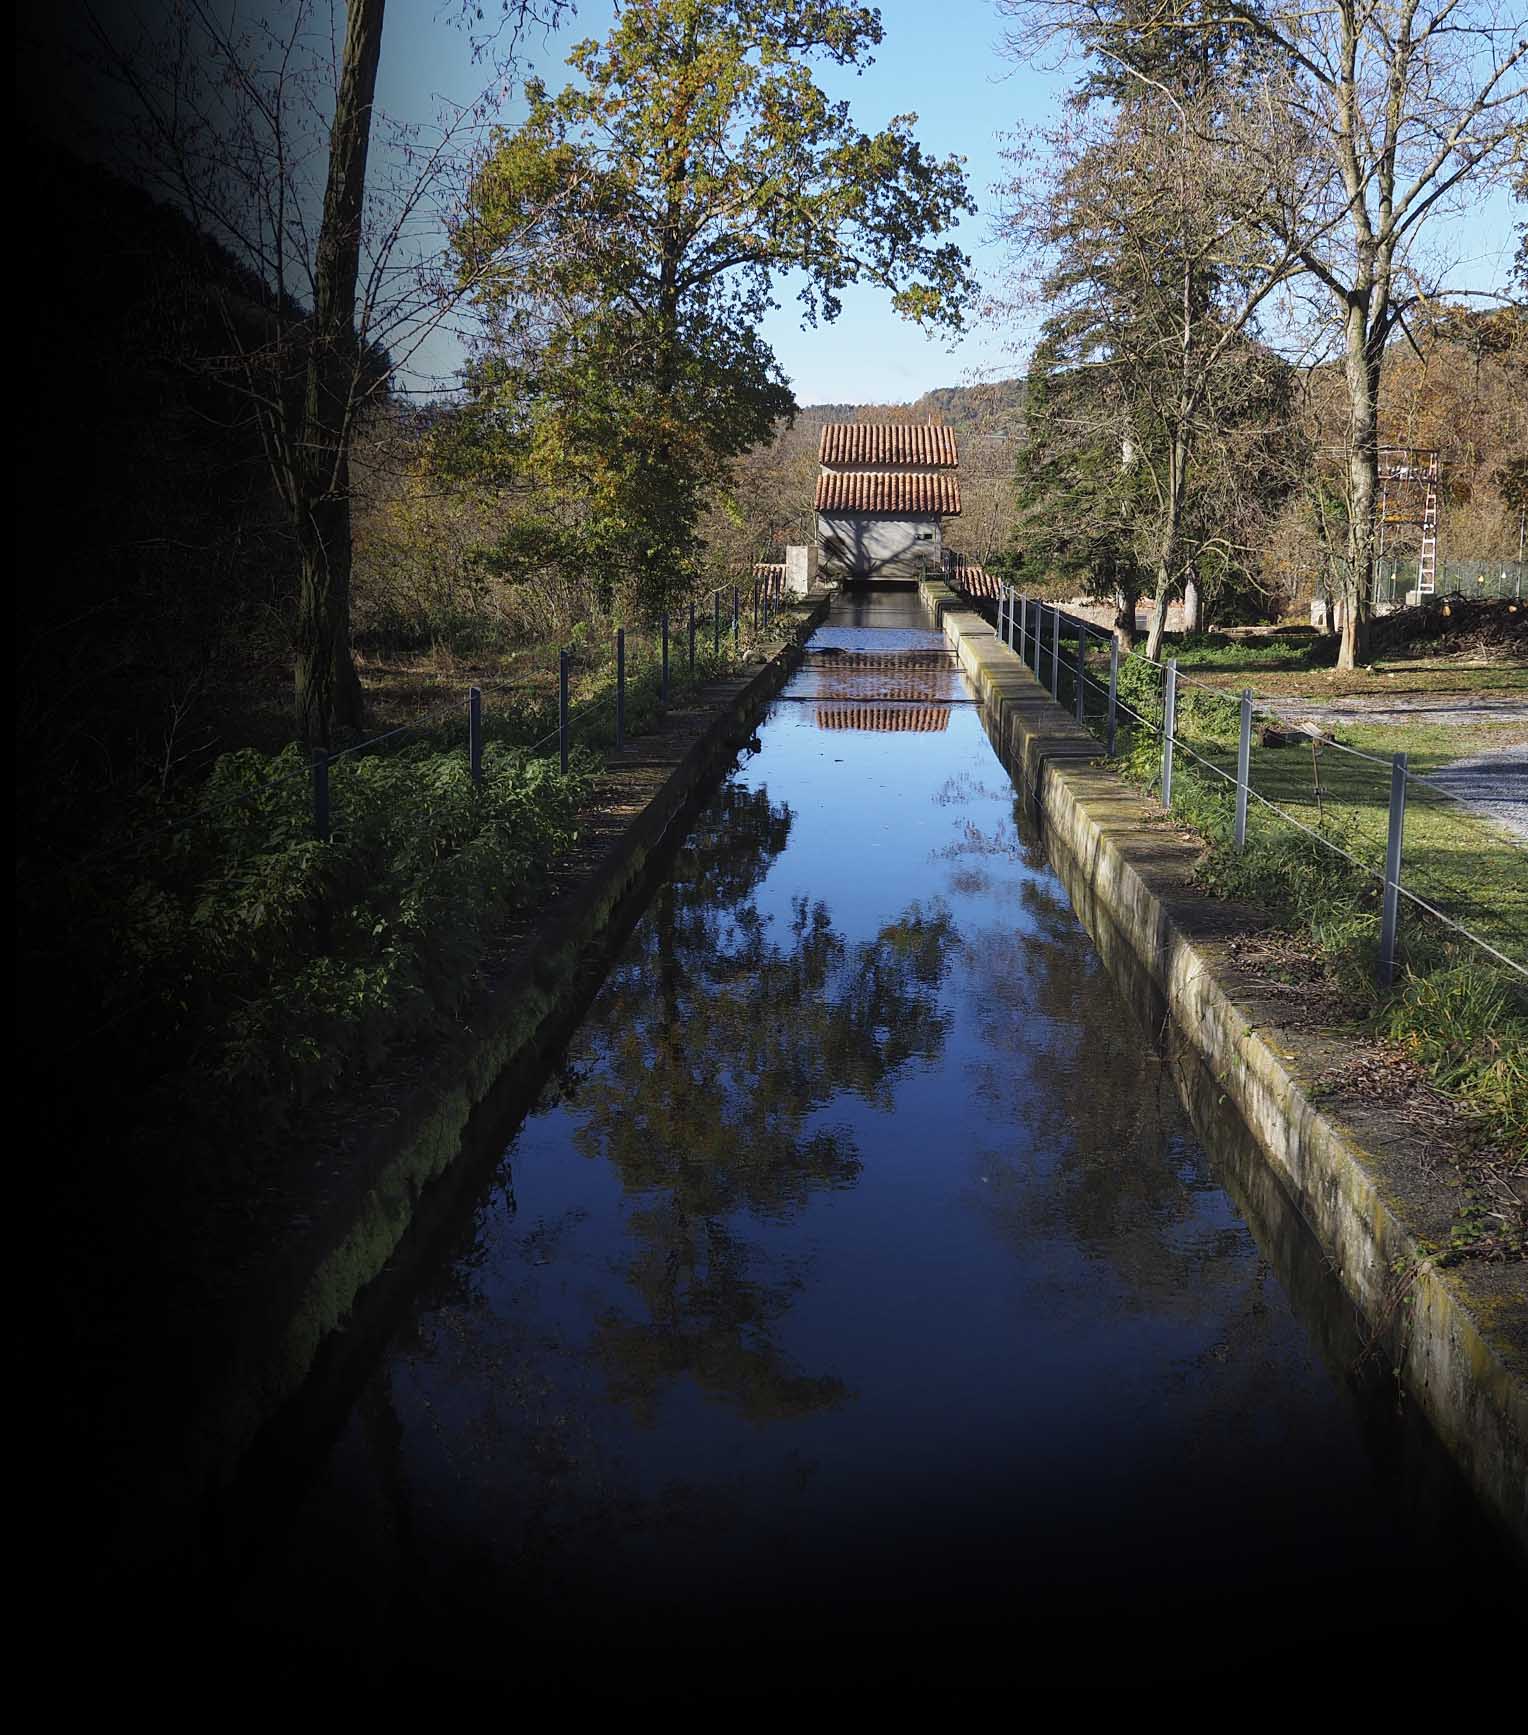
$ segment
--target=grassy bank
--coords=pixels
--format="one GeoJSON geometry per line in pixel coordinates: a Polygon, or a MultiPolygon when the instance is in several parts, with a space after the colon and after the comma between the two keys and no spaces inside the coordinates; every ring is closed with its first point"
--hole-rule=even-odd
{"type": "MultiPolygon", "coordinates": [[[[39,1051],[34,1060],[47,1073],[58,1056],[57,1029],[69,1028],[114,1102],[113,1136],[153,1161],[156,1190],[178,1171],[190,1190],[211,1192],[257,1173],[266,1153],[300,1135],[317,1105],[373,1077],[394,1056],[451,1025],[475,987],[495,933],[544,899],[557,862],[577,839],[577,816],[615,732],[614,660],[584,646],[572,671],[573,751],[566,774],[558,766],[555,649],[549,680],[483,680],[483,778],[474,786],[468,764],[465,684],[453,668],[427,693],[398,686],[373,698],[375,738],[339,752],[328,767],[330,836],[316,835],[312,767],[299,747],[223,753],[199,785],[145,793],[79,850],[73,836],[33,834],[20,861],[18,888],[39,1051]]],[[[670,704],[683,704],[693,688],[738,666],[746,646],[704,635],[691,673],[685,644],[673,646],[670,704]]],[[[639,735],[662,710],[657,652],[634,635],[628,658],[626,732],[639,735]]]]}
{"type": "MultiPolygon", "coordinates": [[[[1278,932],[1249,939],[1242,950],[1248,967],[1287,986],[1293,1014],[1364,1032],[1373,1046],[1373,1064],[1354,1083],[1427,1132],[1437,1161],[1456,1174],[1461,1198],[1447,1257],[1524,1258],[1528,1243],[1528,982],[1424,910],[1402,902],[1399,971],[1392,989],[1376,987],[1380,893],[1388,820],[1391,751],[1411,753],[1411,768],[1425,776],[1469,748],[1455,732],[1424,726],[1343,729],[1344,752],[1334,743],[1254,747],[1246,849],[1234,848],[1234,777],[1238,716],[1236,699],[1187,685],[1180,687],[1172,820],[1204,841],[1199,881],[1215,895],[1246,900],[1276,913],[1278,932]]],[[[1402,882],[1511,959],[1528,963],[1528,851],[1456,802],[1418,782],[1410,787],[1402,882]]],[[[1141,788],[1161,787],[1160,673],[1135,658],[1121,664],[1120,696],[1144,721],[1127,720],[1118,742],[1118,769],[1141,788]]]]}

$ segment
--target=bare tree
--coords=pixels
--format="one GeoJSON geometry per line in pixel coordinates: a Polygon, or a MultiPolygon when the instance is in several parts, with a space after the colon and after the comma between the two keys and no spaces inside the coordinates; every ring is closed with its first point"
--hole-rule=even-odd
{"type": "MultiPolygon", "coordinates": [[[[472,105],[441,105],[431,123],[399,121],[378,112],[374,96],[383,38],[384,0],[290,0],[257,19],[204,0],[179,0],[168,12],[134,19],[90,11],[97,71],[132,99],[125,154],[130,175],[184,210],[224,260],[231,255],[248,274],[242,283],[214,266],[202,291],[216,303],[228,346],[207,363],[240,388],[251,407],[291,526],[298,567],[293,629],[295,721],[300,738],[319,745],[363,724],[363,697],[350,649],[352,546],[350,456],[358,422],[475,287],[447,261],[447,229],[508,64],[494,65],[487,93],[472,105]]],[[[538,13],[533,0],[503,5],[503,20],[517,26],[538,13]]],[[[544,14],[555,17],[561,0],[545,0],[544,14]]]]}
{"type": "Polygon", "coordinates": [[[1260,188],[1264,163],[1289,145],[1285,135],[1270,139],[1256,106],[1230,88],[1174,89],[1144,72],[1108,111],[1086,110],[1030,142],[1008,187],[1002,230],[1014,251],[1021,283],[1035,285],[1052,312],[1051,331],[1071,365],[1104,368],[1112,373],[1127,418],[1119,428],[1121,468],[1136,467],[1155,503],[1149,560],[1157,603],[1146,652],[1159,656],[1169,600],[1191,576],[1192,546],[1185,533],[1189,485],[1197,451],[1235,419],[1245,343],[1263,305],[1301,271],[1296,247],[1246,219],[1260,188]],[[1258,152],[1225,150],[1211,141],[1230,134],[1259,140],[1258,152]]]}
{"type": "MultiPolygon", "coordinates": [[[[1367,618],[1376,544],[1380,386],[1388,347],[1413,307],[1444,292],[1446,273],[1424,258],[1420,243],[1428,218],[1510,173],[1528,99],[1521,73],[1528,47],[1519,0],[1443,0],[1425,9],[1418,0],[1273,0],[1261,7],[1232,0],[1176,0],[1149,6],[1114,0],[1000,0],[1001,9],[1015,20],[1014,47],[1027,55],[1059,42],[1103,58],[1124,77],[1146,78],[1131,66],[1143,38],[1182,43],[1239,33],[1268,50],[1262,100],[1282,137],[1292,128],[1307,141],[1303,162],[1282,149],[1269,160],[1264,193],[1246,211],[1318,284],[1340,341],[1347,397],[1346,480],[1347,548],[1339,574],[1343,615],[1340,666],[1350,667],[1367,656],[1367,618]]],[[[1209,135],[1215,148],[1250,159],[1256,153],[1250,138],[1230,129],[1209,135]]]]}

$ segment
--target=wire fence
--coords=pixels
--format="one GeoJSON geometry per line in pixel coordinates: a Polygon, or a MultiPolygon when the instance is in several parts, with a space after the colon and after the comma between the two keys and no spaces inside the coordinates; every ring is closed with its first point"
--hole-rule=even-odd
{"type": "MultiPolygon", "coordinates": [[[[567,773],[575,746],[599,743],[624,749],[630,723],[643,721],[701,683],[732,671],[771,635],[787,599],[783,569],[766,568],[747,580],[724,582],[673,610],[615,627],[607,657],[560,649],[555,720],[528,742],[509,742],[528,758],[557,755],[561,772],[567,773]],[[578,677],[600,689],[579,703],[574,696],[578,677]]],[[[431,741],[455,723],[473,784],[482,784],[493,699],[533,699],[532,730],[551,710],[524,676],[500,681],[480,681],[401,722],[341,748],[313,750],[308,760],[277,776],[263,776],[256,787],[219,794],[167,819],[133,827],[129,833],[77,858],[76,866],[89,871],[162,846],[171,838],[234,811],[259,809],[300,781],[309,785],[312,837],[328,842],[339,819],[331,776],[334,768],[407,743],[431,741]]]]}
{"type": "MultiPolygon", "coordinates": [[[[1430,595],[1521,600],[1528,594],[1528,566],[1521,557],[1514,560],[1463,559],[1438,561],[1430,595]]],[[[1403,606],[1422,600],[1420,559],[1414,554],[1393,556],[1386,554],[1375,561],[1371,600],[1374,607],[1403,606]]]]}
{"type": "Polygon", "coordinates": [[[1249,821],[1302,834],[1331,858],[1343,858],[1378,895],[1379,983],[1387,987],[1394,979],[1404,910],[1409,919],[1423,913],[1497,963],[1528,981],[1528,846],[1503,831],[1434,777],[1411,770],[1406,752],[1376,755],[1282,716],[1276,704],[1246,688],[1234,693],[1184,674],[1175,658],[1160,662],[1135,649],[1123,656],[1115,635],[1054,605],[1002,587],[995,604],[998,635],[1075,718],[1103,739],[1108,754],[1154,758],[1148,787],[1172,810],[1175,772],[1186,766],[1231,804],[1231,841],[1236,853],[1248,849],[1249,821]]]}

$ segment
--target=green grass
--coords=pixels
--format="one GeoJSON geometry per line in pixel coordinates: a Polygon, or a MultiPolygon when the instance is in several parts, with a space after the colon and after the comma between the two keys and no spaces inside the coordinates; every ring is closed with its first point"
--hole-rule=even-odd
{"type": "Polygon", "coordinates": [[[1168,643],[1164,654],[1176,657],[1181,671],[1218,688],[1251,686],[1260,695],[1306,698],[1315,701],[1358,696],[1389,701],[1413,694],[1450,693],[1519,693],[1528,702],[1528,668],[1518,662],[1439,653],[1419,656],[1414,649],[1380,656],[1370,665],[1350,672],[1335,669],[1336,641],[1316,634],[1240,639],[1208,632],[1168,643]]]}
{"type": "MultiPolygon", "coordinates": [[[[1182,686],[1177,730],[1186,750],[1175,758],[1173,817],[1208,845],[1199,873],[1205,890],[1267,909],[1326,966],[1353,1032],[1399,1045],[1434,1084],[1466,1111],[1470,1148],[1455,1155],[1465,1194],[1449,1255],[1523,1258],[1528,1236],[1521,1200],[1521,1153],[1528,1148],[1528,980],[1405,899],[1400,906],[1398,978],[1389,990],[1376,986],[1382,872],[1388,831],[1391,752],[1406,751],[1411,771],[1426,776],[1491,738],[1489,726],[1463,730],[1430,724],[1344,728],[1341,743],[1370,756],[1364,759],[1333,745],[1254,746],[1249,784],[1264,801],[1250,804],[1245,851],[1234,848],[1234,786],[1216,771],[1234,776],[1239,709],[1234,697],[1182,686]]],[[[1517,963],[1528,967],[1528,849],[1462,805],[1414,780],[1408,787],[1401,883],[1517,963]]],[[[1160,788],[1161,675],[1138,659],[1120,666],[1120,698],[1150,721],[1121,727],[1117,765],[1139,787],[1160,788]]],[[[1498,740],[1521,733],[1509,725],[1494,732],[1498,740]]]]}

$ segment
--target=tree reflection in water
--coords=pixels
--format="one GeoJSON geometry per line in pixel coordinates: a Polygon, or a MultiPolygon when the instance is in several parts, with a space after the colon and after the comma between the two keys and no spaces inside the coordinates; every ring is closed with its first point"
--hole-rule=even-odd
{"type": "MultiPolygon", "coordinates": [[[[1027,1135],[981,1157],[989,1179],[981,1194],[1000,1232],[1031,1258],[1037,1242],[1053,1238],[1114,1272],[1113,1309],[1204,1327],[1213,1342],[1181,1366],[1179,1380],[1192,1380],[1196,1363],[1220,1363],[1234,1342],[1241,1373],[1235,1384],[1246,1398],[1268,1380],[1271,1268],[1250,1246],[1246,1225],[1225,1202],[1220,1185],[1185,1120],[1168,1067],[1154,1040],[1122,1004],[1099,957],[1049,871],[1043,844],[1014,842],[1034,874],[1023,885],[1024,924],[971,934],[966,954],[983,1042],[968,1070],[976,1093],[1003,1122],[1027,1135]]],[[[1257,1412],[1247,1407],[1217,1422],[1222,1429],[1257,1412]]]]}
{"type": "Polygon", "coordinates": [[[636,1245],[625,1271],[641,1310],[607,1311],[598,1323],[594,1350],[615,1392],[641,1420],[651,1420],[663,1388],[686,1375],[754,1420],[797,1415],[836,1403],[846,1389],[837,1376],[798,1374],[783,1358],[769,1335],[802,1285],[800,1271],[776,1271],[739,1225],[741,1216],[786,1221],[818,1190],[851,1186],[861,1170],[858,1148],[849,1128],[823,1117],[844,1093],[889,1110],[896,1076],[909,1062],[937,1058],[949,1026],[937,1000],[953,937],[948,914],[914,905],[869,941],[851,944],[835,931],[825,902],[796,898],[783,934],[760,913],[753,896],[789,836],[791,814],[758,790],[732,784],[711,805],[605,987],[594,1022],[588,1076],[576,1089],[577,1148],[612,1162],[626,1191],[645,1202],[625,1220],[636,1245]]]}

